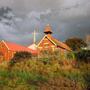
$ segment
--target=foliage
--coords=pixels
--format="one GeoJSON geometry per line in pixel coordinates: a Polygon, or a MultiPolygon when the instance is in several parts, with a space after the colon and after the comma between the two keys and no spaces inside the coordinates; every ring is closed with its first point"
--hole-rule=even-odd
{"type": "Polygon", "coordinates": [[[45,64],[43,65],[49,64],[50,63],[50,59],[48,58],[41,58],[40,60],[45,64]]]}
{"type": "Polygon", "coordinates": [[[90,63],[80,62],[78,62],[79,68],[76,68],[72,66],[72,61],[76,61],[75,58],[73,60],[73,52],[69,53],[67,53],[67,57],[64,58],[64,57],[65,56],[61,57],[60,53],[56,52],[49,55],[48,53],[47,57],[45,56],[44,56],[40,58],[35,57],[24,60],[22,58],[23,62],[14,63],[14,65],[12,65],[12,67],[8,64],[7,64],[4,66],[0,65],[0,90],[6,90],[7,87],[7,90],[14,90],[12,89],[19,90],[55,90],[53,89],[57,90],[61,89],[62,90],[75,90],[73,89],[80,90],[85,90],[89,89],[90,81],[89,76],[90,78],[90,73],[89,75],[90,69],[90,63]]]}
{"type": "Polygon", "coordinates": [[[67,59],[76,59],[75,56],[76,55],[72,52],[68,52],[67,55],[67,59]]]}
{"type": "Polygon", "coordinates": [[[80,51],[75,53],[77,60],[86,62],[90,62],[90,50],[82,50],[80,51]]]}
{"type": "Polygon", "coordinates": [[[11,61],[16,62],[18,62],[22,60],[30,59],[32,56],[32,54],[28,52],[23,51],[21,52],[16,52],[14,56],[11,61]]]}
{"type": "Polygon", "coordinates": [[[82,73],[83,79],[84,77],[85,83],[84,82],[86,89],[86,90],[90,90],[90,63],[80,62],[79,63],[79,68],[82,73]]]}
{"type": "Polygon", "coordinates": [[[68,39],[64,42],[74,51],[82,50],[80,49],[87,46],[87,45],[85,41],[79,38],[71,38],[69,39],[68,39]]]}
{"type": "MultiPolygon", "coordinates": [[[[24,89],[27,90],[30,88],[36,88],[38,84],[38,83],[42,83],[47,82],[47,78],[39,74],[27,72],[25,70],[24,72],[18,71],[20,72],[16,71],[12,71],[4,70],[5,71],[0,71],[0,89],[2,85],[2,87],[8,86],[6,87],[11,87],[13,90],[13,88],[17,88],[17,87],[22,85],[27,86],[28,86],[28,89],[24,89]]],[[[22,90],[21,88],[20,90],[22,90]]]]}

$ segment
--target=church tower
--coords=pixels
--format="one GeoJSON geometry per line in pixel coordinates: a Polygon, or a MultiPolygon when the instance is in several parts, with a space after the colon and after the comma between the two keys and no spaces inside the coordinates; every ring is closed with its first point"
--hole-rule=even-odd
{"type": "Polygon", "coordinates": [[[51,35],[53,33],[52,30],[51,26],[49,24],[47,25],[46,26],[44,30],[44,33],[47,35],[51,35]]]}

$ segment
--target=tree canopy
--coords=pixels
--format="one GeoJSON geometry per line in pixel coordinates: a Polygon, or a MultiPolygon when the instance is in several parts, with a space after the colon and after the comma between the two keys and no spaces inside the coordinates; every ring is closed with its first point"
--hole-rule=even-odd
{"type": "Polygon", "coordinates": [[[82,49],[80,48],[83,48],[87,46],[86,42],[83,40],[84,39],[73,37],[75,38],[70,38],[65,41],[65,43],[74,51],[78,51],[82,49]]]}

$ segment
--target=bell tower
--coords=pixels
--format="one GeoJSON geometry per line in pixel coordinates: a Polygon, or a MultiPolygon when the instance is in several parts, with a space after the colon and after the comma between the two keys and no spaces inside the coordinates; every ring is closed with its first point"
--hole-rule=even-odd
{"type": "Polygon", "coordinates": [[[44,33],[47,35],[51,35],[53,33],[52,30],[51,26],[48,24],[47,24],[44,30],[44,33]]]}

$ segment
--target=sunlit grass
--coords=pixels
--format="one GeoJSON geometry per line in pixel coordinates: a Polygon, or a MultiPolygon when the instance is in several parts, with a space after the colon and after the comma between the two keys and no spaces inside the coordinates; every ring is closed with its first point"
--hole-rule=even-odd
{"type": "Polygon", "coordinates": [[[27,60],[23,60],[19,62],[11,63],[6,63],[0,64],[0,90],[6,90],[7,87],[7,90],[13,90],[11,89],[20,90],[43,90],[39,88],[42,87],[47,88],[51,87],[51,88],[53,87],[53,83],[55,84],[57,88],[61,88],[61,86],[59,87],[56,85],[60,85],[60,78],[62,82],[61,83],[63,89],[61,90],[74,90],[70,87],[74,88],[74,86],[79,89],[76,90],[87,90],[87,87],[89,87],[90,83],[89,84],[90,78],[90,63],[78,62],[76,63],[80,66],[76,67],[73,63],[74,62],[76,62],[75,58],[69,58],[69,59],[65,57],[66,58],[61,57],[61,55],[57,54],[58,55],[53,54],[49,56],[49,53],[47,57],[44,56],[39,58],[35,57],[31,58],[27,60]],[[65,89],[65,86],[67,86],[67,89],[65,89]]]}

